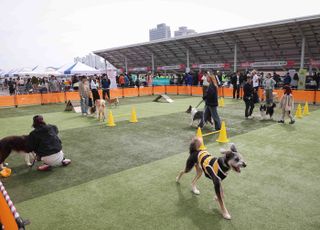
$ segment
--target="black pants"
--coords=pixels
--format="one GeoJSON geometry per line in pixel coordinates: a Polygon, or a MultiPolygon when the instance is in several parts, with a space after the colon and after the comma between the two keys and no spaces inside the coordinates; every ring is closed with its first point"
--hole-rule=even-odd
{"type": "Polygon", "coordinates": [[[92,89],[93,100],[93,104],[95,104],[95,101],[98,99],[100,99],[100,96],[97,89],[92,89]]]}
{"type": "Polygon", "coordinates": [[[203,128],[203,127],[206,122],[210,122],[208,123],[212,124],[212,120],[214,121],[215,129],[216,130],[220,130],[221,128],[221,123],[217,110],[217,106],[207,106],[206,104],[203,116],[203,118],[200,123],[199,126],[199,127],[203,128]]]}
{"type": "Polygon", "coordinates": [[[246,100],[244,100],[245,102],[245,107],[246,105],[245,110],[245,117],[247,117],[251,116],[254,108],[254,104],[253,100],[244,99],[246,100]]]}
{"type": "Polygon", "coordinates": [[[106,97],[106,93],[107,95],[110,100],[110,90],[108,89],[103,89],[102,91],[103,95],[103,99],[107,98],[106,97]]]}
{"type": "Polygon", "coordinates": [[[237,84],[233,85],[233,98],[235,98],[235,94],[237,93],[237,99],[239,99],[240,87],[240,85],[235,85],[237,84]]]}

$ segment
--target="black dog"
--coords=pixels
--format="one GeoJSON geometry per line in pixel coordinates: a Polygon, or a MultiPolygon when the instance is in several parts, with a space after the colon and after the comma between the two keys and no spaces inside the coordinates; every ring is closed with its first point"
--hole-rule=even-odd
{"type": "Polygon", "coordinates": [[[32,166],[32,160],[33,162],[35,155],[34,157],[33,151],[29,145],[28,142],[29,135],[24,135],[22,136],[9,136],[4,138],[0,140],[0,169],[3,168],[3,164],[5,160],[10,154],[13,151],[19,152],[25,156],[25,161],[28,166],[32,166]]]}
{"type": "Polygon", "coordinates": [[[194,166],[197,173],[195,177],[192,182],[192,192],[197,195],[201,192],[197,189],[196,184],[197,180],[201,177],[203,171],[205,176],[213,182],[215,190],[216,195],[216,199],[219,203],[223,217],[227,219],[231,219],[230,215],[224,204],[223,198],[224,198],[221,181],[227,177],[227,172],[231,169],[239,173],[241,172],[241,167],[246,167],[246,164],[243,159],[241,155],[237,150],[234,144],[231,144],[230,150],[223,150],[220,152],[224,155],[221,157],[214,157],[206,151],[200,151],[199,149],[203,140],[196,138],[192,140],[189,148],[190,154],[187,160],[185,169],[180,172],[176,178],[176,181],[178,184],[183,174],[188,173],[194,166]]]}
{"type": "Polygon", "coordinates": [[[265,119],[268,114],[271,120],[274,113],[274,109],[276,106],[276,104],[274,103],[270,104],[272,105],[261,104],[260,107],[260,111],[262,119],[265,119]]]}

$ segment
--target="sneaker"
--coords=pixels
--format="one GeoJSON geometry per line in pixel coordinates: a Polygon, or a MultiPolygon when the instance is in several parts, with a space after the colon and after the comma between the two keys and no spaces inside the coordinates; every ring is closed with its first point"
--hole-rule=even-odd
{"type": "Polygon", "coordinates": [[[283,120],[279,120],[278,123],[284,123],[284,121],[283,120]]]}
{"type": "Polygon", "coordinates": [[[62,166],[66,166],[70,164],[71,162],[71,160],[69,159],[64,159],[62,162],[62,166]]]}
{"type": "Polygon", "coordinates": [[[247,117],[249,118],[247,119],[251,119],[255,118],[251,115],[247,117]]]}
{"type": "Polygon", "coordinates": [[[294,124],[295,122],[295,120],[292,120],[288,123],[290,124],[294,124]]]}
{"type": "Polygon", "coordinates": [[[40,171],[47,171],[52,168],[51,167],[51,166],[44,164],[40,166],[38,166],[37,170],[40,171]]]}

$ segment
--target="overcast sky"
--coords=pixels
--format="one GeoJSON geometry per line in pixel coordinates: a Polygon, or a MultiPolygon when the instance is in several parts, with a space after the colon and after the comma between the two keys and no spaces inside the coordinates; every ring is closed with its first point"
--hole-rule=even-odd
{"type": "Polygon", "coordinates": [[[33,67],[37,65],[48,66],[59,66],[72,61],[75,56],[83,56],[96,50],[149,41],[149,29],[160,23],[165,23],[171,27],[171,33],[180,26],[186,26],[199,32],[204,32],[284,19],[320,14],[320,0],[289,1],[273,0],[255,1],[243,0],[238,1],[224,0],[140,0],[134,1],[126,0],[0,0],[0,69],[7,69],[22,67],[33,67]]]}

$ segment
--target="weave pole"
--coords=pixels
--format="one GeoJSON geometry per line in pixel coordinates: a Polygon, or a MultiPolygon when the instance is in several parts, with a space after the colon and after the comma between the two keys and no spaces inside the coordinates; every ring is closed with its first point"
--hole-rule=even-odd
{"type": "Polygon", "coordinates": [[[10,197],[5,189],[5,188],[1,181],[0,182],[0,190],[2,195],[6,202],[11,212],[11,213],[15,220],[16,224],[16,226],[6,226],[8,227],[2,226],[3,229],[15,229],[24,230],[26,222],[23,221],[16,209],[13,203],[10,198],[10,197]],[[18,228],[15,228],[16,227],[18,228]]]}

